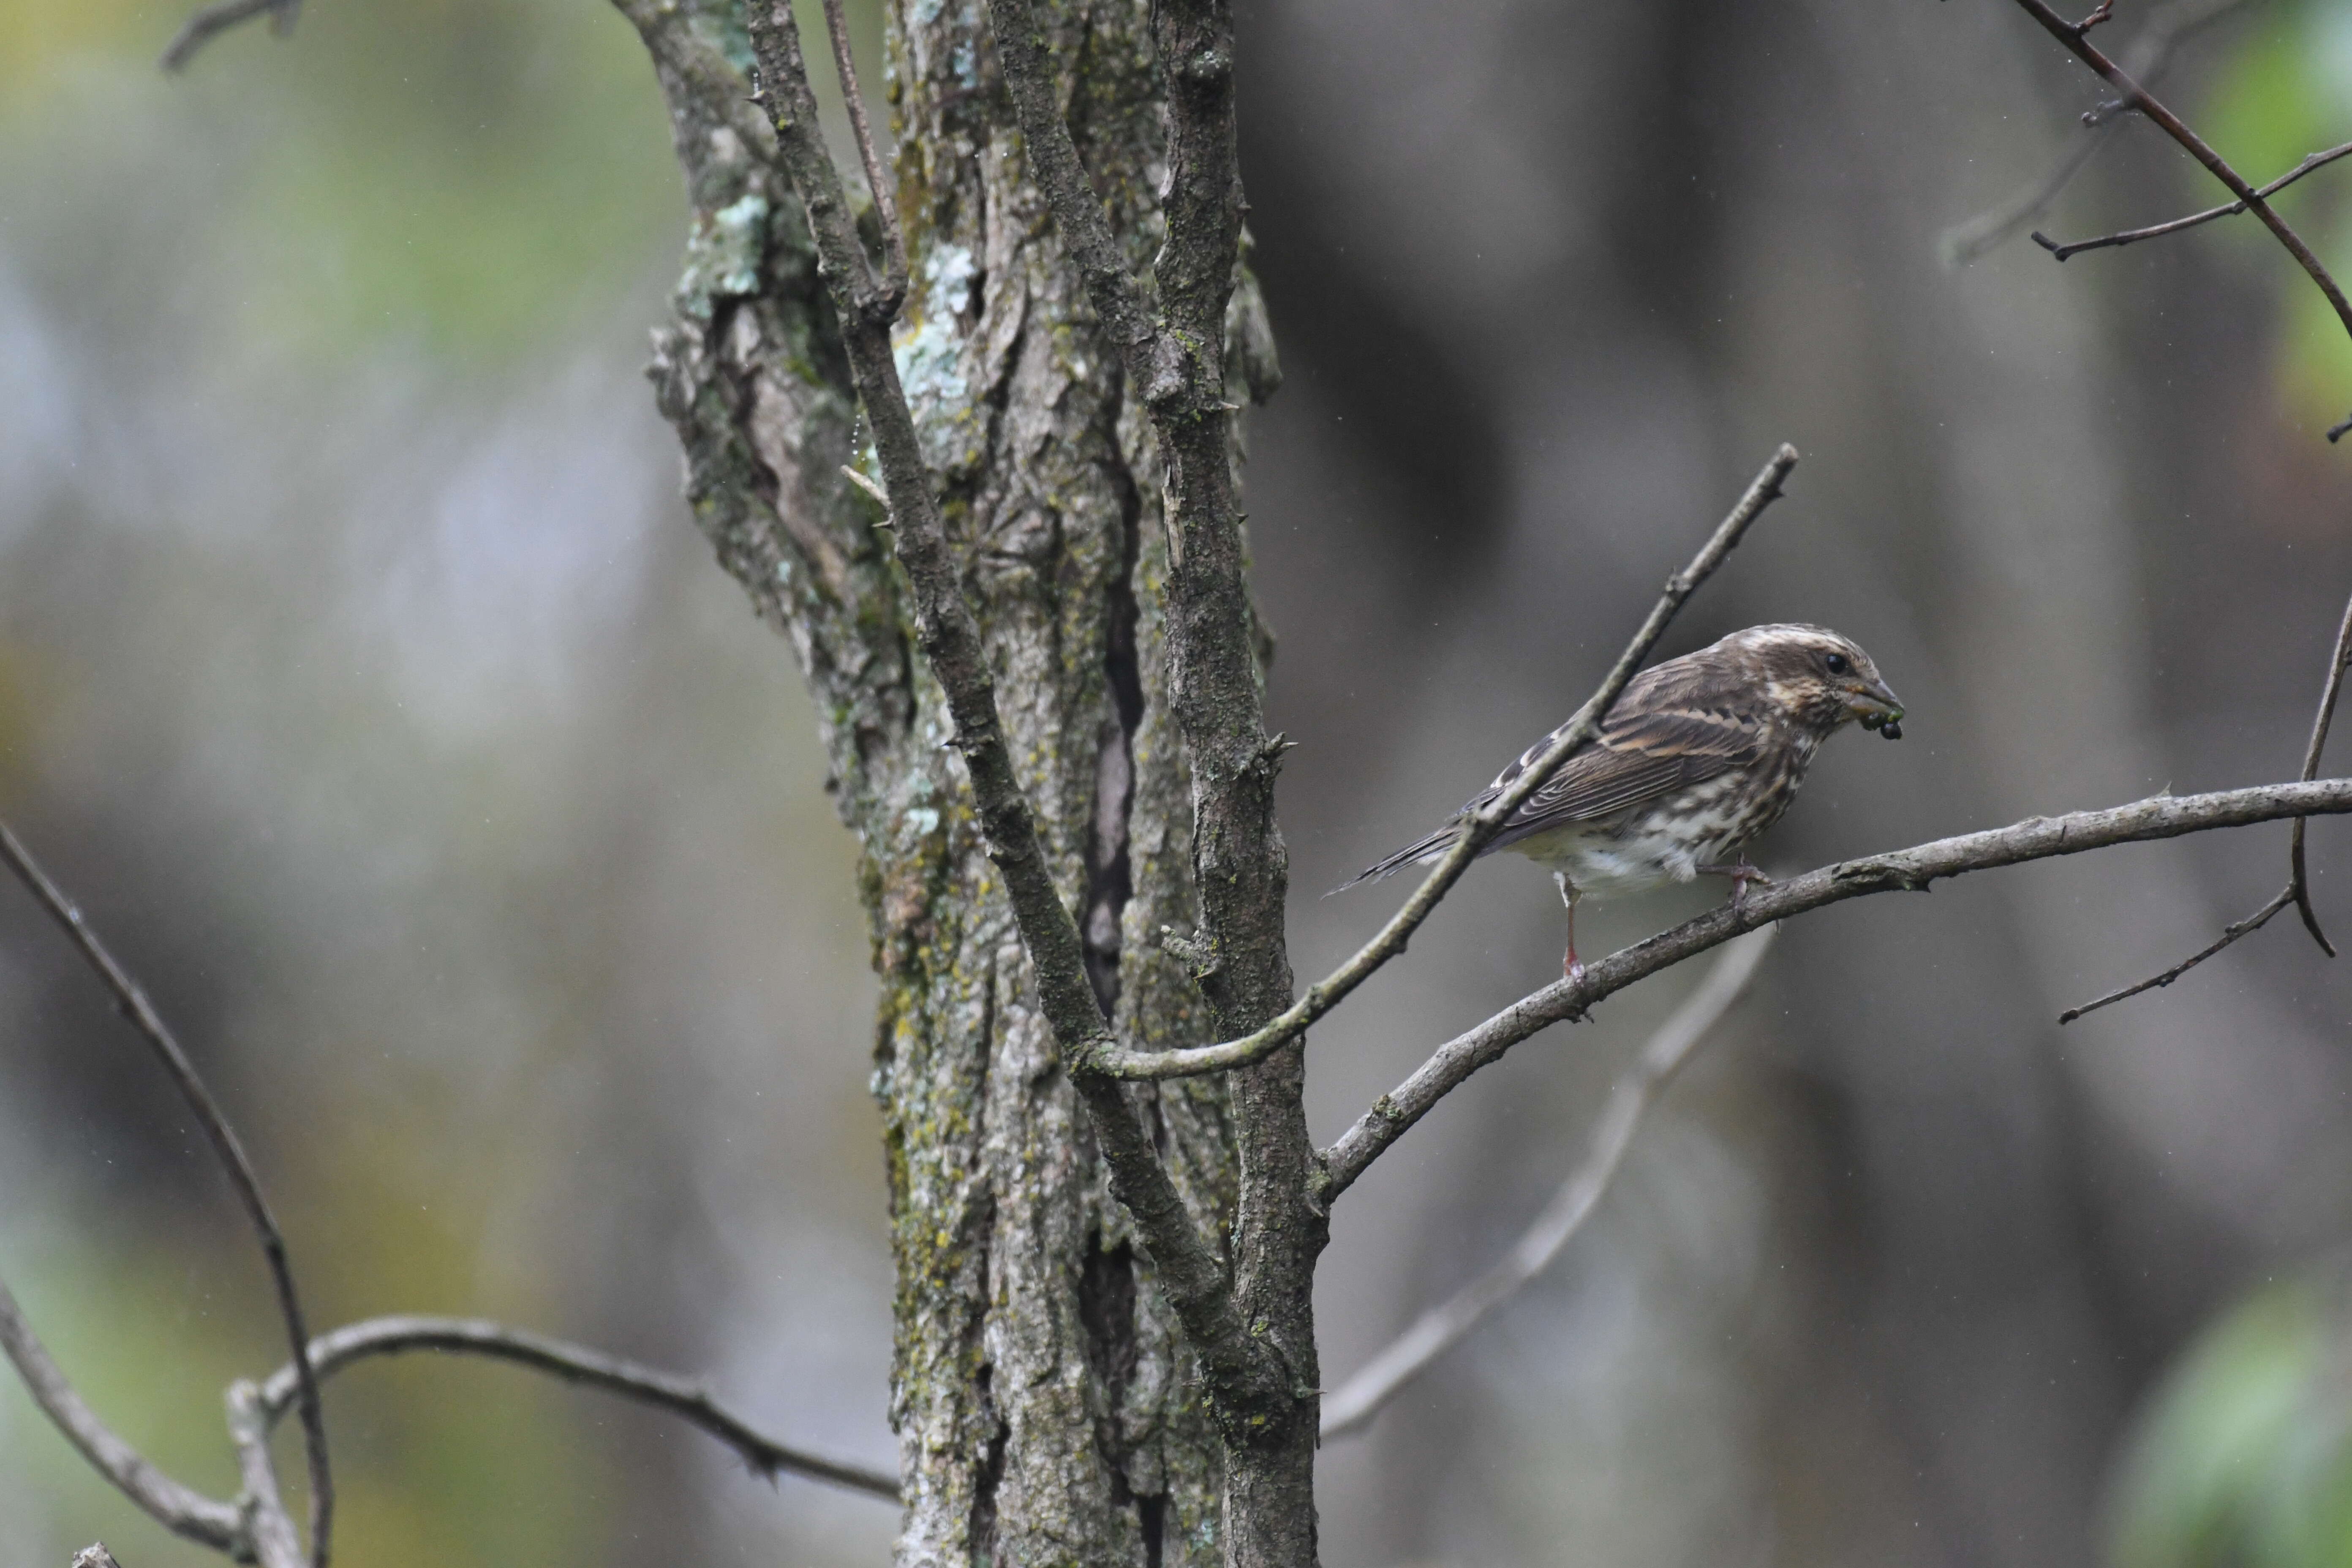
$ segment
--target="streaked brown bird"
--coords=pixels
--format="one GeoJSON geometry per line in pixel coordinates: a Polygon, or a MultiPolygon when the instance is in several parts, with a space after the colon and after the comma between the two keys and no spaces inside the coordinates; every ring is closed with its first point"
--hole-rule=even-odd
{"type": "MultiPolygon", "coordinates": [[[[1581,973],[1573,940],[1578,903],[1710,874],[1732,878],[1734,907],[1743,902],[1748,883],[1769,880],[1748,862],[1744,847],[1786,813],[1821,742],[1850,721],[1899,740],[1904,709],[1864,649],[1839,633],[1801,623],[1754,626],[1642,672],[1632,679],[1591,741],[1580,747],[1514,814],[1481,854],[1509,847],[1552,870],[1570,916],[1565,973],[1581,973]]],[[[1467,816],[1500,795],[1562,732],[1556,730],[1529,747],[1444,826],[1373,864],[1345,888],[1386,877],[1408,865],[1435,861],[1454,844],[1467,816]]]]}

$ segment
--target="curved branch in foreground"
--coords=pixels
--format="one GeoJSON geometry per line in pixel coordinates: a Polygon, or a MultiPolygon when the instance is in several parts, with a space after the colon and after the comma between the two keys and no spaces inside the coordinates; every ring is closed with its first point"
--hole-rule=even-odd
{"type": "Polygon", "coordinates": [[[1325,1442],[1360,1431],[1412,1379],[1550,1265],[1590,1217],[1619,1173],[1643,1116],[1744,990],[1778,931],[1769,926],[1727,944],[1707,975],[1644,1044],[1633,1068],[1619,1079],[1601,1116],[1586,1156],[1505,1258],[1444,1303],[1425,1312],[1323,1403],[1319,1437],[1325,1442]]]}
{"type": "Polygon", "coordinates": [[[0,1282],[0,1347],[19,1373],[36,1403],[89,1464],[145,1512],[175,1534],[233,1555],[247,1549],[247,1531],[237,1506],[201,1494],[164,1473],[106,1426],[82,1400],[41,1344],[5,1282],[0,1282]]]}
{"type": "Polygon", "coordinates": [[[135,980],[91,929],[79,908],[46,873],[5,823],[0,823],[0,856],[79,950],[112,994],[118,1010],[141,1034],[205,1132],[262,1247],[297,1373],[310,1498],[311,1561],[315,1568],[327,1568],[331,1533],[333,1492],[321,1403],[307,1357],[308,1331],[284,1237],[239,1138],[171,1029],[135,980]]]}
{"type": "Polygon", "coordinates": [[[1725,906],[1591,964],[1580,978],[1549,984],[1439,1047],[1402,1085],[1381,1099],[1324,1153],[1323,1200],[1331,1202],[1447,1093],[1517,1044],[1557,1022],[1584,1017],[1593,1005],[1650,974],[1767,924],[1849,899],[1894,890],[1925,891],[1935,879],[2114,846],[2289,818],[2352,813],[2352,777],[2264,785],[2189,796],[2161,795],[2111,808],[2044,817],[1835,864],[1750,892],[1742,908],[1725,906]]]}
{"type": "Polygon", "coordinates": [[[1147,1052],[1110,1047],[1096,1051],[1095,1065],[1112,1076],[1128,1079],[1169,1079],[1234,1068],[1260,1059],[1309,1027],[1405,948],[1413,933],[1508,819],[1591,735],[1685,601],[1720,566],[1764,510],[1782,494],[1782,485],[1800,458],[1795,447],[1783,443],[1684,571],[1669,577],[1649,616],[1591,698],[1558,731],[1544,752],[1497,798],[1466,818],[1465,830],[1383,929],[1326,978],[1309,986],[1297,1001],[1257,1031],[1236,1039],[1209,1046],[1147,1052]]]}
{"type": "MultiPolygon", "coordinates": [[[[876,1469],[809,1453],[762,1435],[689,1381],[580,1345],[482,1320],[401,1314],[370,1319],[339,1328],[310,1342],[310,1357],[321,1379],[360,1360],[418,1351],[477,1355],[501,1360],[663,1409],[699,1427],[736,1451],[752,1471],[769,1479],[784,1471],[894,1500],[900,1496],[898,1479],[876,1469]]],[[[295,1370],[289,1364],[274,1373],[258,1389],[259,1408],[264,1422],[274,1425],[292,1406],[296,1396],[295,1370]]]]}

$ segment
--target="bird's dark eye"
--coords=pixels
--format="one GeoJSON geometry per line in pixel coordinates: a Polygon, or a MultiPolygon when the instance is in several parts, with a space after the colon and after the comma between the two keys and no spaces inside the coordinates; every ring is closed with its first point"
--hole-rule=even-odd
{"type": "Polygon", "coordinates": [[[1836,652],[1830,652],[1825,657],[1825,664],[1828,670],[1834,675],[1847,674],[1851,668],[1850,661],[1843,654],[1836,652]]]}

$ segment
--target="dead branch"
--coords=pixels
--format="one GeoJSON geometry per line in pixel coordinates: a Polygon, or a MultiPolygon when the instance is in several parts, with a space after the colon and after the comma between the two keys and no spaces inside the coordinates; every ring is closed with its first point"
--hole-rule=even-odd
{"type": "Polygon", "coordinates": [[[2083,24],[2068,23],[2042,0],[2016,0],[2021,7],[2066,48],[2117,89],[2123,105],[2145,116],[2175,140],[2253,212],[2311,277],[2352,336],[2352,303],[2301,237],[2271,207],[2265,198],[2182,121],[2088,40],[2087,33],[2105,10],[2083,24]]]}
{"type": "Polygon", "coordinates": [[[285,1240],[241,1142],[178,1040],[134,979],[97,936],[74,901],[45,873],[8,826],[0,823],[0,856],[60,927],[112,994],[119,1012],[142,1034],[205,1134],[260,1242],[301,1385],[299,1401],[310,1481],[313,1568],[325,1568],[329,1557],[333,1497],[322,1411],[315,1378],[310,1373],[306,1349],[309,1337],[285,1240]]]}
{"type": "Polygon", "coordinates": [[[0,1347],[23,1380],[36,1404],[89,1463],[143,1511],[173,1532],[208,1547],[234,1554],[247,1549],[247,1531],[238,1506],[207,1497],[165,1474],[100,1420],[67,1380],[35,1333],[5,1281],[0,1281],[0,1347]]]}
{"type": "Polygon", "coordinates": [[[1618,1080],[1596,1127],[1588,1153],[1505,1258],[1444,1303],[1426,1311],[1335,1393],[1326,1396],[1319,1435],[1325,1442],[1360,1431],[1411,1381],[1492,1312],[1548,1268],[1592,1214],[1618,1173],[1644,1113],[1744,991],[1778,931],[1769,926],[1727,945],[1705,979],[1644,1044],[1633,1068],[1618,1080]]]}
{"type": "Polygon", "coordinates": [[[226,1397],[229,1430],[238,1458],[243,1489],[241,1499],[248,1542],[260,1568],[302,1568],[304,1560],[298,1535],[283,1503],[268,1445],[268,1424],[262,1415],[257,1387],[248,1380],[239,1379],[229,1386],[226,1397]]]}
{"type": "MultiPolygon", "coordinates": [[[[2059,243],[2034,230],[2031,238],[2062,262],[2075,254],[2098,248],[2117,247],[2176,233],[2248,210],[2246,202],[2242,199],[2174,220],[2137,229],[2121,231],[2081,241],[2059,243]]],[[[2296,167],[2258,189],[2257,194],[2266,198],[2314,171],[2352,153],[2352,143],[2308,154],[2296,167]]]]}
{"type": "Polygon", "coordinates": [[[1129,1079],[1175,1078],[1226,1069],[1258,1059],[1302,1033],[1406,947],[1412,936],[1508,818],[1592,733],[1687,598],[1717,570],[1761,512],[1782,493],[1781,486],[1800,458],[1792,446],[1782,445],[1687,566],[1668,580],[1650,614],[1592,697],[1557,731],[1542,754],[1499,797],[1471,816],[1461,838],[1375,937],[1262,1029],[1237,1039],[1210,1046],[1158,1051],[1112,1050],[1099,1058],[1106,1070],[1129,1079]]]}
{"type": "Polygon", "coordinates": [[[1741,908],[1721,907],[1589,965],[1580,978],[1561,980],[1531,994],[1434,1051],[1398,1089],[1383,1096],[1324,1153],[1323,1195],[1328,1203],[1346,1190],[1381,1152],[1473,1073],[1500,1058],[1510,1047],[1555,1023],[1585,1017],[1597,1003],[1653,973],[1766,924],[1853,898],[1891,891],[1924,891],[1937,879],[2114,846],[2294,817],[2352,813],[2352,778],[2263,785],[2189,796],[2158,795],[2129,805],[2023,822],[1832,865],[1750,892],[1741,908]]]}
{"type": "Polygon", "coordinates": [[[180,72],[213,37],[256,17],[268,14],[274,36],[289,37],[299,14],[301,0],[219,0],[192,15],[166,48],[159,63],[166,72],[180,72]]]}
{"type": "Polygon", "coordinates": [[[828,34],[845,104],[884,243],[886,271],[880,292],[894,312],[904,300],[909,280],[903,237],[890,183],[877,152],[847,33],[842,0],[824,0],[824,6],[828,34]]]}
{"type": "MultiPolygon", "coordinates": [[[[1939,247],[1948,265],[1964,265],[2008,240],[2032,223],[2057,196],[2104,144],[2126,104],[2110,100],[2081,116],[2089,134],[2076,140],[2042,179],[2005,203],[1947,231],[1939,247]]],[[[2135,79],[2148,83],[2160,76],[2177,45],[2189,34],[2244,5],[2247,0],[2177,0],[2157,12],[2138,32],[2123,58],[2123,69],[2135,79]]]]}
{"type": "MultiPolygon", "coordinates": [[[[853,1463],[810,1453],[762,1434],[688,1380],[571,1342],[483,1320],[404,1315],[373,1318],[334,1330],[311,1342],[310,1359],[321,1380],[363,1359],[422,1351],[488,1357],[668,1411],[707,1432],[734,1450],[752,1472],[769,1479],[788,1472],[877,1497],[898,1500],[900,1489],[894,1476],[853,1463]]],[[[296,1370],[290,1364],[276,1371],[259,1388],[259,1407],[264,1423],[273,1425],[293,1406],[297,1396],[296,1370]]]]}

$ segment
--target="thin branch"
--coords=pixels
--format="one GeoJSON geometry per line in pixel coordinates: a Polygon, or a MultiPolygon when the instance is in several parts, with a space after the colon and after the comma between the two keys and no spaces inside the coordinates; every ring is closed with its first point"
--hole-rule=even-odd
{"type": "Polygon", "coordinates": [[[2305,241],[2215,150],[2086,38],[2089,24],[2069,24],[2042,0],[2017,0],[2017,4],[2067,49],[2116,89],[2124,103],[2163,129],[2249,207],[2305,270],[2334,309],[2348,335],[2352,335],[2352,303],[2305,241]]]}
{"type": "Polygon", "coordinates": [[[324,1568],[329,1557],[333,1498],[323,1416],[315,1378],[309,1373],[304,1319],[284,1238],[239,1139],[184,1049],[138,984],[99,939],[78,907],[38,866],[5,823],[0,823],[0,856],[73,942],[114,996],[118,1009],[142,1036],[206,1135],[262,1247],[301,1384],[300,1405],[310,1481],[313,1568],[324,1568]]]}
{"type": "MultiPolygon", "coordinates": [[[[2002,205],[1947,231],[1939,246],[1948,264],[1962,266],[2019,234],[2051,204],[2105,142],[2125,105],[2112,100],[2087,111],[2082,118],[2090,133],[2074,142],[2042,179],[2002,205]]],[[[2122,61],[2124,70],[2136,79],[2151,82],[2161,74],[2178,43],[2190,33],[2246,4],[2248,0],[2176,0],[2155,14],[2135,37],[2122,61]]]]}
{"type": "Polygon", "coordinates": [[[0,1280],[0,1346],[23,1380],[37,1405],[89,1464],[151,1517],[174,1533],[215,1550],[234,1553],[245,1549],[247,1536],[237,1507],[208,1497],[169,1477],[107,1426],[86,1405],[42,1345],[5,1282],[0,1280]]]}
{"type": "Polygon", "coordinates": [[[1743,992],[1778,930],[1768,927],[1727,944],[1701,984],[1650,1037],[1631,1069],[1618,1080],[1598,1123],[1586,1156],[1504,1258],[1443,1304],[1425,1312],[1324,1402],[1319,1436],[1325,1442],[1360,1431],[1411,1381],[1493,1311],[1548,1268],[1589,1218],[1620,1171],[1643,1116],[1743,992]]]}
{"type": "Polygon", "coordinates": [[[2057,1021],[2063,1026],[2102,1008],[2153,989],[2163,989],[2192,969],[2249,934],[2263,928],[2274,916],[2294,900],[2295,889],[2291,882],[2252,914],[2225,929],[2219,940],[2173,966],[2147,979],[2061,1013],[2057,1021]]]}
{"type": "MultiPolygon", "coordinates": [[[[2032,240],[2062,262],[2076,253],[2101,248],[2116,247],[2178,232],[2249,210],[2243,199],[2168,222],[2137,229],[2123,231],[2081,241],[2063,243],[2053,241],[2037,230],[2032,236],[2032,240]]],[[[2316,169],[2352,153],[2352,143],[2308,154],[2296,167],[2258,189],[2258,195],[2267,198],[2316,169]]]]}
{"type": "Polygon", "coordinates": [[[902,231],[890,183],[876,148],[856,69],[841,0],[823,0],[830,41],[847,110],[884,242],[887,272],[880,291],[894,311],[904,300],[908,286],[908,269],[902,231]]]}
{"type": "Polygon", "coordinates": [[[1592,697],[1559,730],[1542,755],[1495,800],[1465,818],[1463,833],[1403,906],[1369,942],[1266,1026],[1248,1036],[1215,1045],[1156,1051],[1115,1050],[1099,1058],[1107,1071],[1129,1079],[1169,1079],[1221,1070],[1255,1061],[1307,1029],[1404,949],[1414,932],[1508,819],[1592,733],[1691,594],[1718,569],[1764,509],[1782,493],[1781,486],[1800,458],[1794,447],[1784,443],[1684,571],[1669,578],[1650,614],[1592,697]]]}
{"type": "MultiPolygon", "coordinates": [[[[2348,666],[2352,666],[2352,600],[2348,600],[2331,657],[2330,668],[2307,742],[2300,777],[2305,780],[2315,778],[2348,666]]],[[[2298,817],[2293,827],[2290,849],[2290,889],[2307,931],[2330,957],[2336,956],[2336,950],[2321,928],[2310,898],[2305,853],[2305,822],[2298,817]]]]}
{"type": "Polygon", "coordinates": [[[268,14],[273,34],[282,38],[291,33],[300,7],[300,0],[218,0],[192,15],[161,57],[160,65],[166,72],[180,72],[214,37],[256,17],[268,14]]]}
{"type": "Polygon", "coordinates": [[[229,1431],[237,1455],[243,1486],[244,1521],[254,1556],[260,1568],[303,1568],[304,1558],[297,1533],[284,1505],[268,1446],[268,1425],[262,1413],[257,1387],[251,1381],[240,1379],[229,1385],[226,1397],[229,1431]]]}
{"type": "MultiPolygon", "coordinates": [[[[759,1432],[690,1381],[583,1346],[483,1320],[404,1315],[374,1318],[336,1329],[311,1342],[310,1358],[322,1379],[366,1358],[421,1351],[483,1356],[509,1363],[668,1411],[707,1432],[734,1450],[752,1472],[769,1480],[786,1472],[894,1500],[900,1497],[898,1479],[880,1470],[806,1452],[759,1432]]],[[[274,1424],[289,1411],[296,1397],[296,1370],[289,1364],[272,1374],[258,1390],[264,1423],[274,1424]]]]}
{"type": "Polygon", "coordinates": [[[759,0],[746,13],[760,71],[758,100],[772,121],[781,160],[806,209],[823,274],[834,296],[847,359],[874,437],[893,525],[894,546],[913,594],[919,646],[945,692],[989,853],[1000,869],[1058,1054],[1087,1107],[1116,1196],[1134,1217],[1167,1293],[1196,1349],[1221,1411],[1244,1414],[1286,1396],[1277,1360],[1252,1335],[1234,1302],[1231,1279],[1192,1217],[1120,1083],[1087,1065],[1110,1038],[1085,967],[1076,923],[1056,889],[1007,747],[980,630],[963,596],[960,564],[949,548],[888,340],[894,310],[877,290],[820,130],[790,0],[759,0]]]}
{"type": "Polygon", "coordinates": [[[635,27],[663,82],[665,97],[673,106],[674,133],[685,133],[687,123],[677,107],[691,100],[715,125],[722,125],[758,158],[772,165],[777,154],[772,124],[747,99],[748,83],[727,58],[697,30],[688,13],[675,0],[613,0],[615,8],[635,27]]]}
{"type": "MultiPolygon", "coordinates": [[[[2174,966],[2148,979],[2060,1014],[2061,1026],[2101,1008],[2151,990],[2164,988],[2195,967],[2263,926],[2288,903],[2295,904],[2307,930],[2328,957],[2336,956],[2336,951],[2320,926],[2310,898],[2305,851],[2305,820],[2298,816],[2294,822],[2290,847],[2290,877],[2284,889],[2253,913],[2226,929],[2217,941],[2174,966]]],[[[2330,668],[2314,720],[2299,777],[2305,782],[2315,778],[2348,665],[2352,665],[2352,600],[2347,602],[2331,658],[2330,668]]]]}
{"type": "Polygon", "coordinates": [[[1396,1089],[1383,1096],[1324,1153],[1326,1201],[1345,1191],[1385,1149],[1472,1074],[1502,1057],[1510,1047],[1555,1023],[1584,1017],[1597,1003],[1653,973],[1764,925],[1845,900],[1895,890],[1924,891],[1936,879],[2114,846],[2300,816],[2352,813],[2352,777],[2267,785],[2189,796],[2163,795],[2103,810],[2027,819],[2014,825],[1832,865],[1750,891],[1740,907],[1724,906],[1589,965],[1581,976],[1548,984],[1440,1047],[1396,1089]]]}

